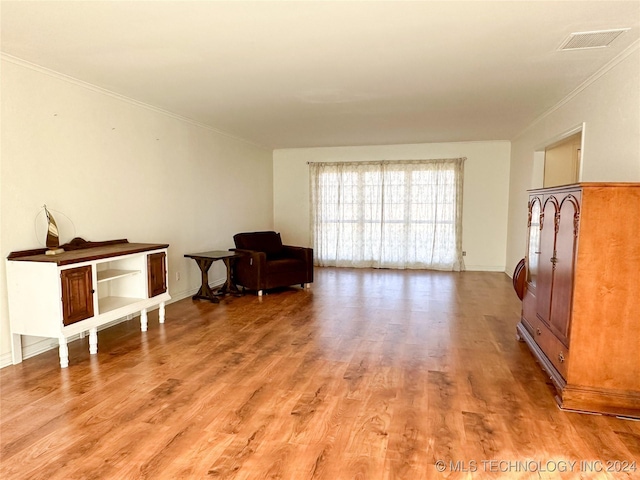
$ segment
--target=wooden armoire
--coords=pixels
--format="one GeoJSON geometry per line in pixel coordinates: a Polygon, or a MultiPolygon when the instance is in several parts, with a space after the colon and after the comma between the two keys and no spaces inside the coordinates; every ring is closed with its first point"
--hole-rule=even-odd
{"type": "Polygon", "coordinates": [[[527,344],[556,387],[558,405],[564,409],[640,418],[640,183],[582,183],[571,185],[529,191],[528,214],[528,237],[525,261],[526,281],[521,320],[517,327],[518,337],[527,344]]]}

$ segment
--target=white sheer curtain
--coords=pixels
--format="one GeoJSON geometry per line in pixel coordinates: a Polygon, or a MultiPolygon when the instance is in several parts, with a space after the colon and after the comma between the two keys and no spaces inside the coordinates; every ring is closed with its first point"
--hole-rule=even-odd
{"type": "Polygon", "coordinates": [[[464,269],[462,254],[462,195],[464,158],[435,160],[393,161],[334,163],[310,163],[310,212],[315,261],[318,266],[430,269],[459,271],[464,269]]]}

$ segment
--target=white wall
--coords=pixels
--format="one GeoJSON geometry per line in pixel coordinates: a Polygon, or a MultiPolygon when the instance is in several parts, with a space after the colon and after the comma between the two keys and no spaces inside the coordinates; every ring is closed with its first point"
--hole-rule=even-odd
{"type": "Polygon", "coordinates": [[[307,162],[393,160],[449,158],[467,157],[464,168],[463,217],[463,248],[467,253],[465,263],[468,270],[504,271],[506,244],[510,143],[505,141],[490,142],[475,142],[371,146],[304,148],[275,150],[273,154],[274,177],[274,224],[276,229],[282,233],[283,241],[290,244],[309,245],[310,218],[309,213],[309,179],[307,162]]]}
{"type": "MultiPolygon", "coordinates": [[[[185,253],[233,247],[232,235],[240,231],[271,228],[273,207],[272,152],[232,138],[172,115],[114,96],[47,71],[2,59],[1,159],[1,254],[4,259],[12,251],[41,247],[45,240],[34,233],[34,222],[44,204],[61,214],[55,216],[61,230],[61,242],[68,242],[73,235],[92,241],[126,238],[132,242],[169,243],[170,292],[174,300],[193,294],[200,284],[200,273],[194,261],[183,257],[185,253]],[[174,275],[180,271],[181,281],[174,275]]],[[[0,363],[5,363],[10,355],[8,310],[6,304],[5,264],[3,260],[0,264],[0,363]]],[[[223,264],[216,262],[209,277],[213,280],[224,278],[223,264]]],[[[41,339],[25,339],[25,349],[41,339]]]]}
{"type": "Polygon", "coordinates": [[[604,69],[579,91],[560,106],[529,127],[519,136],[512,141],[508,240],[507,251],[507,273],[512,272],[518,260],[524,256],[526,239],[527,203],[527,189],[539,187],[541,178],[539,162],[534,162],[534,152],[558,136],[584,123],[582,162],[582,181],[640,182],[640,48],[636,47],[626,53],[627,57],[619,58],[604,69]]]}

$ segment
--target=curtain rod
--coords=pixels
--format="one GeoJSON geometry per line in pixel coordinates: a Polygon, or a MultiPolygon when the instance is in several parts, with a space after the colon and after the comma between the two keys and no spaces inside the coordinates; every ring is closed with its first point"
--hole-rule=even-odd
{"type": "Polygon", "coordinates": [[[368,163],[372,164],[375,163],[407,163],[426,162],[424,163],[432,162],[455,161],[463,161],[467,160],[467,157],[455,157],[453,158],[447,158],[425,159],[417,159],[395,160],[373,160],[351,161],[333,161],[315,162],[307,161],[306,163],[307,165],[314,164],[332,164],[347,163],[351,164],[368,163]]]}

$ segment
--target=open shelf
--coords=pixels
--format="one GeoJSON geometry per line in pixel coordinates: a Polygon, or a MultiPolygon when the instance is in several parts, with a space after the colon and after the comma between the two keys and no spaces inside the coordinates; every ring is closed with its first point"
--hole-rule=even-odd
{"type": "Polygon", "coordinates": [[[140,270],[134,270],[112,269],[97,271],[97,282],[100,283],[108,281],[133,275],[140,273],[140,270]]]}
{"type": "Polygon", "coordinates": [[[121,297],[113,296],[108,297],[100,298],[98,303],[99,313],[102,314],[139,302],[145,299],[139,298],[121,297]]]}

